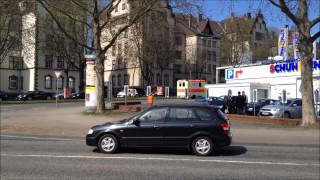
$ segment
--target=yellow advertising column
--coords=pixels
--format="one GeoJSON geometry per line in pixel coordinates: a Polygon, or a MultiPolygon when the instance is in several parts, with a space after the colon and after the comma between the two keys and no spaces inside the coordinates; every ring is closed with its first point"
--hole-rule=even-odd
{"type": "Polygon", "coordinates": [[[96,73],[94,69],[95,69],[95,63],[96,55],[92,54],[94,55],[85,55],[86,61],[86,79],[85,98],[85,106],[86,112],[94,112],[96,111],[97,103],[96,81],[96,73]]]}

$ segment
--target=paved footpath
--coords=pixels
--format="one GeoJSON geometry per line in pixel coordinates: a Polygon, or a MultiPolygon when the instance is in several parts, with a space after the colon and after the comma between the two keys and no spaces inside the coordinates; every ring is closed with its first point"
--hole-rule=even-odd
{"type": "MultiPolygon", "coordinates": [[[[95,125],[127,118],[134,115],[134,113],[129,113],[118,111],[114,111],[111,113],[107,113],[104,115],[88,115],[84,113],[84,109],[82,105],[79,104],[74,106],[67,105],[56,108],[57,107],[36,106],[22,109],[7,111],[0,111],[1,122],[0,122],[2,135],[32,135],[41,136],[64,137],[73,137],[84,138],[89,128],[95,125]]],[[[234,140],[237,143],[281,144],[294,145],[319,145],[319,129],[315,128],[287,127],[277,127],[269,125],[261,125],[232,121],[232,129],[234,140]]]]}

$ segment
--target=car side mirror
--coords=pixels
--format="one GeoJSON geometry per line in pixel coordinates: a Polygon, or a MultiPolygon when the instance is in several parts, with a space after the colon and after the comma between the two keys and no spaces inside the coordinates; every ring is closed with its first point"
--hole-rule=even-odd
{"type": "Polygon", "coordinates": [[[133,119],[132,125],[133,124],[137,126],[141,125],[140,124],[140,120],[137,118],[133,119]]]}

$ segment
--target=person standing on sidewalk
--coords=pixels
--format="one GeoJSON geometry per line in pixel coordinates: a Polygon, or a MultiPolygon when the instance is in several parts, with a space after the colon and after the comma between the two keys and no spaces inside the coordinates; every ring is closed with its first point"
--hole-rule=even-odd
{"type": "Polygon", "coordinates": [[[242,111],[244,115],[246,113],[246,109],[248,101],[248,98],[246,94],[245,95],[245,91],[242,91],[242,104],[243,102],[242,106],[243,104],[242,111]]]}
{"type": "Polygon", "coordinates": [[[243,98],[240,91],[239,90],[238,95],[236,98],[236,106],[237,112],[236,110],[237,114],[242,114],[243,112],[242,108],[243,110],[243,98]]]}

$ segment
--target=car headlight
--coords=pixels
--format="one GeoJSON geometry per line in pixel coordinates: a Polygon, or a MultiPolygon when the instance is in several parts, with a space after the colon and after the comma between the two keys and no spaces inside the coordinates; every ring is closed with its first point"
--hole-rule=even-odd
{"type": "Polygon", "coordinates": [[[89,135],[93,134],[93,130],[91,129],[90,128],[87,134],[89,135]]]}

